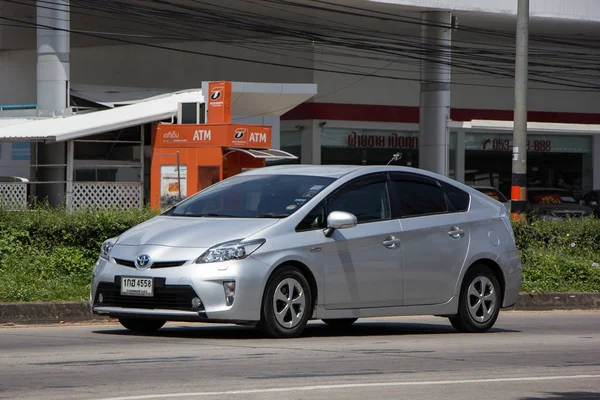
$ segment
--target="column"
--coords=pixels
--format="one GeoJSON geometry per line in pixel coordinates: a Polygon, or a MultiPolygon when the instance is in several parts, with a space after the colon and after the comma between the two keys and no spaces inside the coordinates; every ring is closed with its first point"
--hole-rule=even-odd
{"type": "Polygon", "coordinates": [[[447,123],[449,119],[450,110],[451,32],[451,12],[422,12],[421,19],[422,23],[421,42],[423,53],[421,64],[420,116],[419,123],[420,136],[419,141],[419,168],[448,176],[448,157],[449,143],[447,123]]]}
{"type": "Polygon", "coordinates": [[[69,62],[70,40],[69,32],[70,26],[69,0],[55,0],[54,2],[38,1],[37,12],[37,100],[38,116],[52,117],[70,114],[69,88],[69,62]]]}
{"type": "Polygon", "coordinates": [[[314,120],[309,121],[302,121],[307,123],[302,130],[301,160],[301,164],[306,164],[321,165],[321,128],[318,121],[314,120]]]}
{"type": "Polygon", "coordinates": [[[592,177],[593,185],[592,190],[600,190],[600,135],[593,135],[592,138],[592,169],[593,167],[592,177]]]}

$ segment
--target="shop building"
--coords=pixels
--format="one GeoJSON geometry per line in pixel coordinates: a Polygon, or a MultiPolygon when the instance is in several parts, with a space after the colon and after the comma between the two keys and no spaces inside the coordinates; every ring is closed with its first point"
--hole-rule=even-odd
{"type": "MultiPolygon", "coordinates": [[[[54,2],[1,2],[0,16],[6,24],[0,26],[0,135],[19,119],[55,119],[117,107],[147,98],[197,88],[207,81],[306,84],[317,91],[306,96],[303,103],[289,111],[274,100],[268,108],[253,112],[250,106],[231,123],[265,124],[272,127],[272,146],[296,155],[300,160],[284,161],[320,164],[380,164],[389,162],[394,154],[401,153],[399,164],[434,170],[470,184],[490,184],[507,193],[510,180],[513,103],[514,33],[517,1],[499,0],[486,7],[476,0],[398,0],[386,1],[352,0],[340,4],[328,2],[317,10],[310,1],[298,0],[284,9],[262,4],[241,4],[234,11],[215,1],[199,3],[179,0],[153,14],[149,2],[138,2],[135,16],[127,7],[117,11],[118,1],[100,8],[86,2],[58,0],[54,2]]],[[[578,193],[600,188],[600,110],[600,78],[594,68],[600,50],[586,43],[600,32],[600,8],[585,0],[531,1],[528,176],[531,185],[567,185],[578,193]]],[[[25,135],[1,143],[0,174],[35,179],[32,165],[39,164],[39,155],[25,135]]],[[[144,172],[150,171],[152,130],[146,126],[144,140],[139,140],[139,131],[133,125],[123,130],[105,130],[106,139],[135,140],[143,147],[131,157],[144,157],[144,172]]],[[[75,180],[94,182],[115,182],[124,176],[96,163],[86,170],[82,162],[75,170],[75,180]]],[[[66,182],[67,143],[50,152],[57,157],[53,180],[66,182]]],[[[43,136],[43,132],[30,132],[30,137],[43,136]]],[[[99,158],[84,153],[81,158],[99,158]]],[[[139,179],[146,185],[148,175],[139,179]]]]}

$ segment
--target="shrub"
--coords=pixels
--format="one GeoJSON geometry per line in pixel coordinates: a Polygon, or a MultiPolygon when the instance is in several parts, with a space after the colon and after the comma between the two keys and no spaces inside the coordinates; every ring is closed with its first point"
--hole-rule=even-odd
{"type": "MultiPolygon", "coordinates": [[[[157,214],[149,210],[107,211],[85,211],[69,214],[63,211],[48,209],[38,209],[33,211],[13,212],[0,212],[0,302],[25,301],[87,300],[89,293],[89,281],[92,268],[97,259],[100,246],[105,239],[117,236],[131,227],[157,214]]],[[[513,223],[516,240],[524,266],[522,290],[530,292],[577,291],[600,292],[600,218],[554,222],[513,223]]]]}

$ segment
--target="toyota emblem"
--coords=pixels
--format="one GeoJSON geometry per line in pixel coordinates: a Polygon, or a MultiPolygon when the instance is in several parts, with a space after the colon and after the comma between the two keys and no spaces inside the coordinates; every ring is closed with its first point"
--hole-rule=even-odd
{"type": "Polygon", "coordinates": [[[136,269],[137,268],[147,268],[150,266],[151,262],[151,258],[148,254],[145,254],[138,256],[135,262],[136,269]]]}

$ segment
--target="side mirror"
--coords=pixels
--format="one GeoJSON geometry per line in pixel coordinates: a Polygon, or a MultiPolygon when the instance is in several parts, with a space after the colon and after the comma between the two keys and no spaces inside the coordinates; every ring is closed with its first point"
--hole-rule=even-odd
{"type": "Polygon", "coordinates": [[[593,206],[597,206],[598,204],[598,202],[594,200],[590,200],[592,201],[589,201],[589,205],[593,206]]]}
{"type": "Polygon", "coordinates": [[[341,211],[333,211],[328,215],[327,220],[327,228],[325,232],[325,237],[330,237],[336,229],[341,229],[354,228],[357,224],[357,217],[353,214],[341,211]]]}

